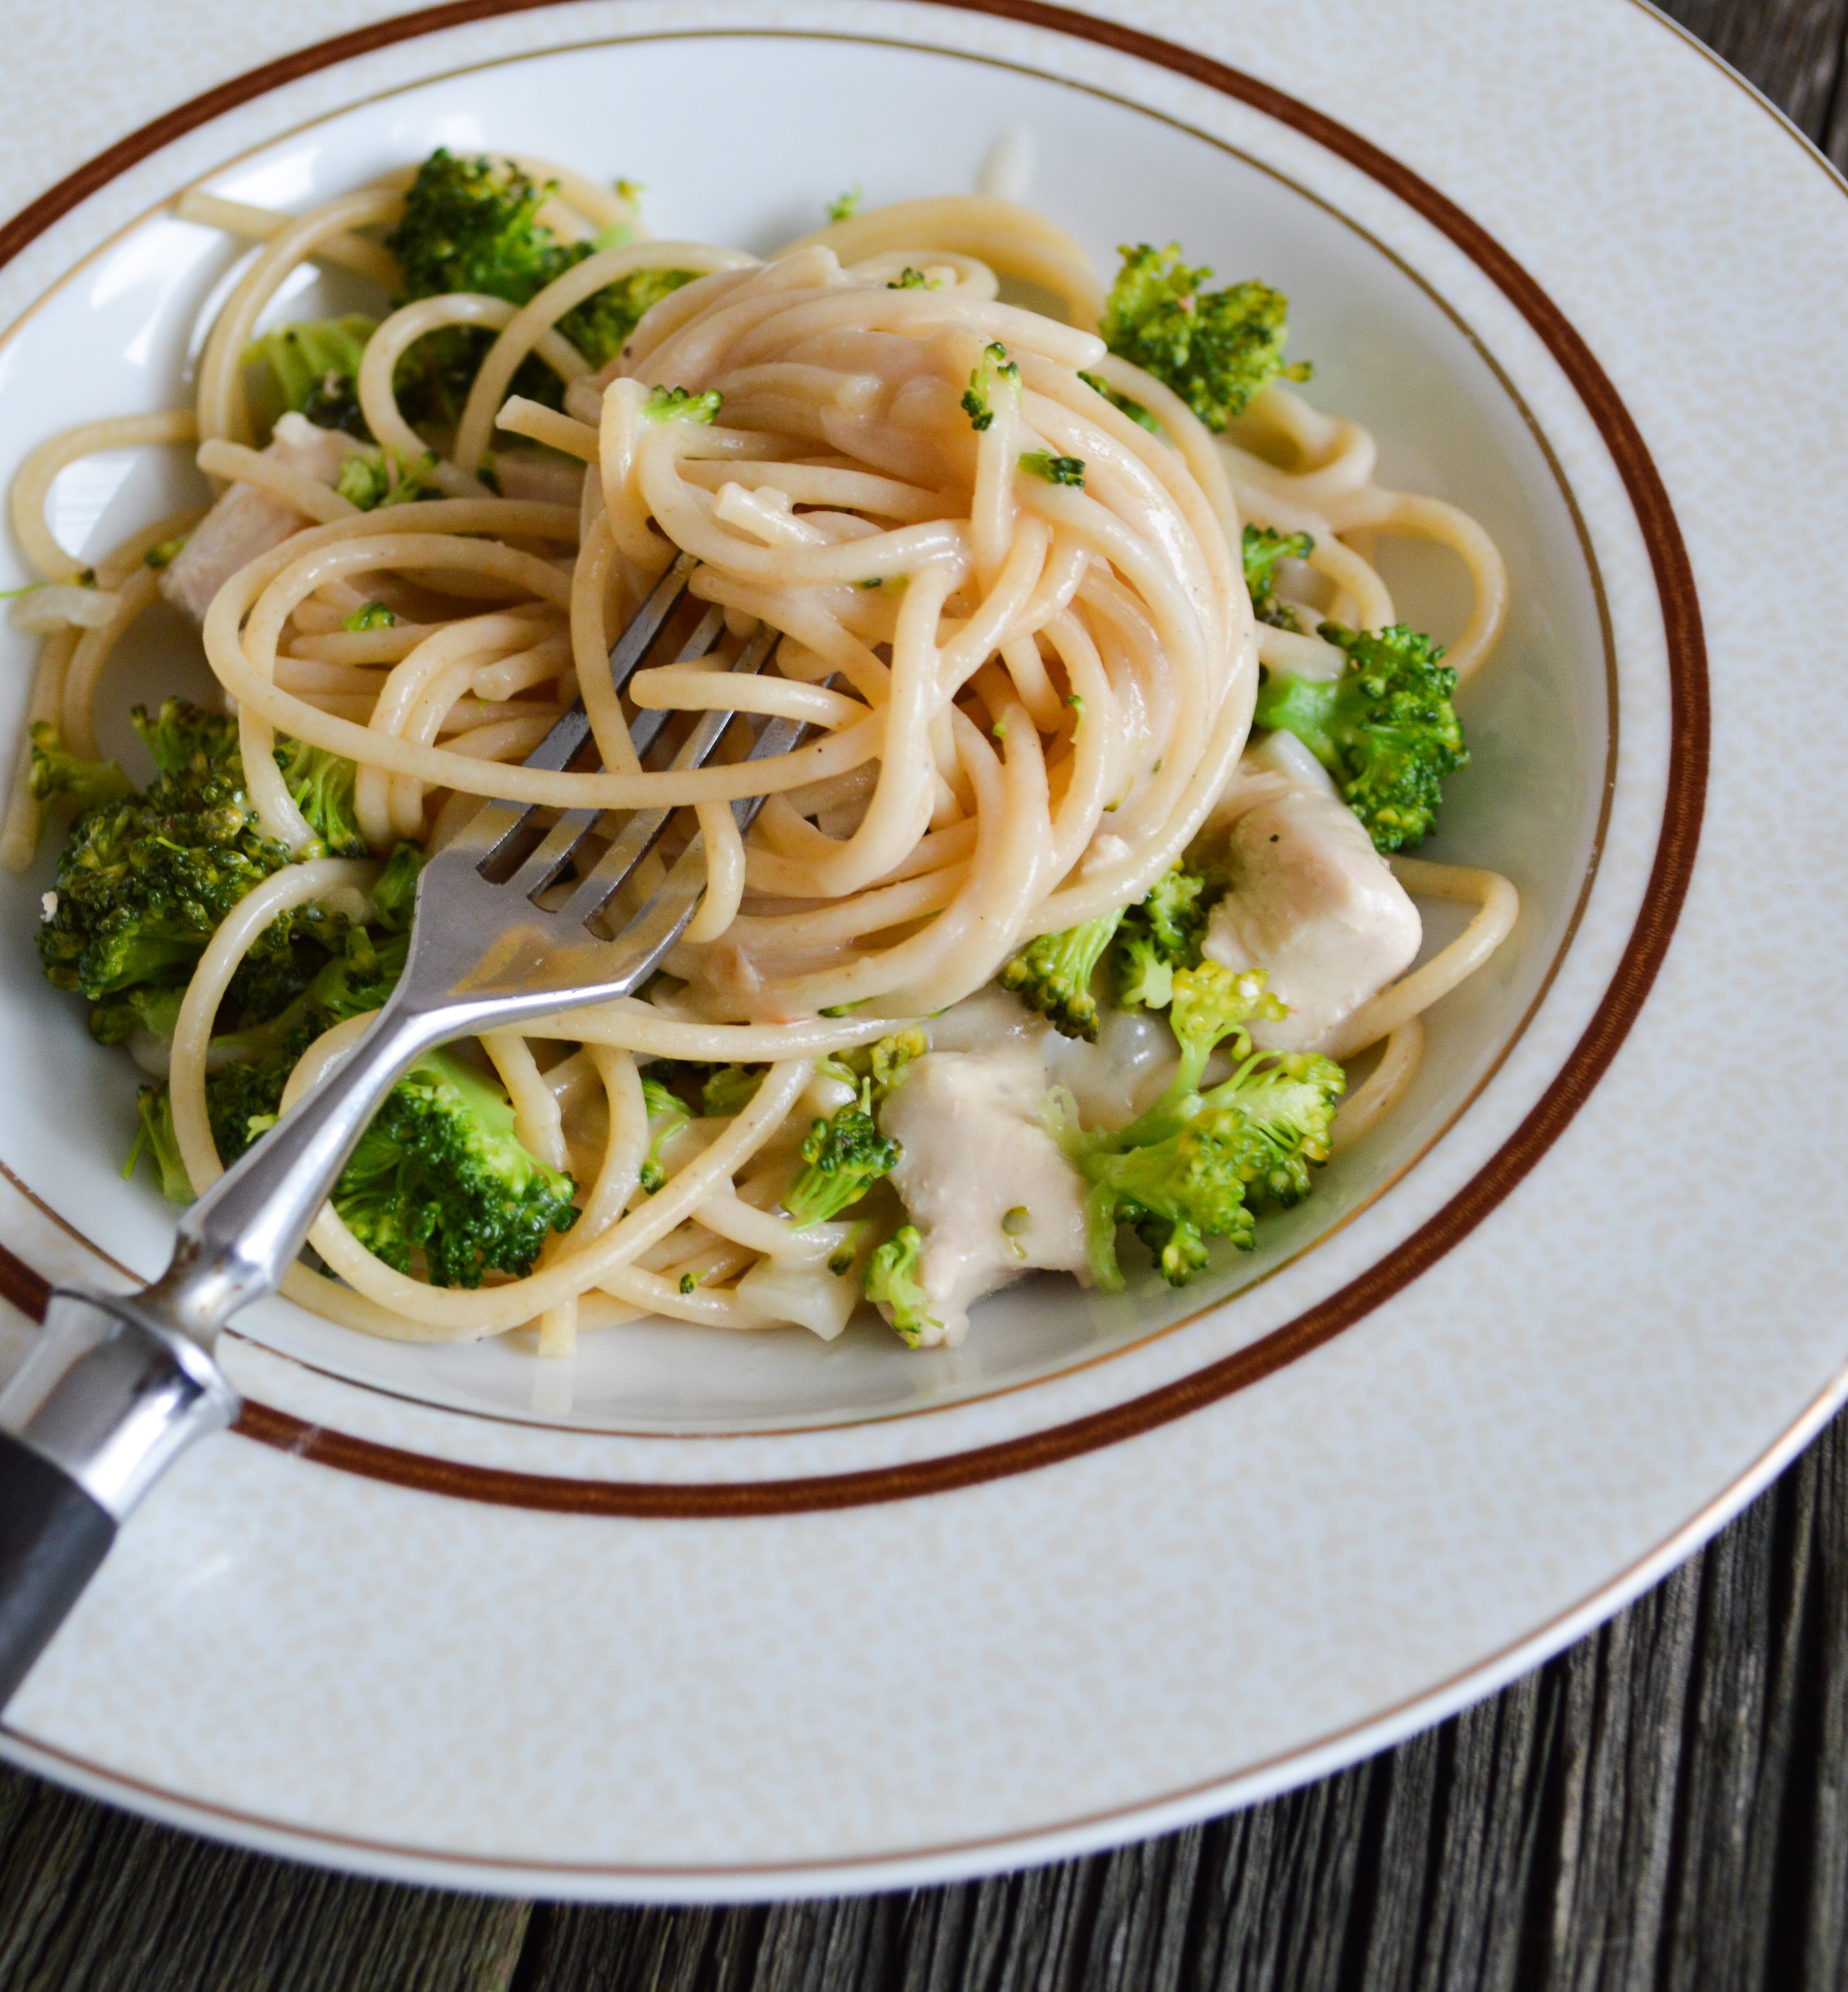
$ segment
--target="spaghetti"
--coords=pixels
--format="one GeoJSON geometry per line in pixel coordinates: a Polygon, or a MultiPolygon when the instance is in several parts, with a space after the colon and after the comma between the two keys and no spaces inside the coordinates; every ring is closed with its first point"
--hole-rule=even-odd
{"type": "MultiPolygon", "coordinates": [[[[291,854],[212,934],[161,1046],[179,1153],[195,1192],[222,1172],[206,1097],[227,995],[254,944],[304,905],[363,926],[384,859],[402,841],[439,848],[488,796],[562,809],[679,813],[615,911],[639,906],[697,829],[707,871],[701,908],[649,996],[571,1012],[482,1044],[531,1156],[575,1178],[578,1216],[525,1272],[448,1289],[373,1255],[329,1206],[285,1291],[317,1312],[373,1335],[441,1341],[530,1329],[545,1353],[568,1352],[578,1332],[646,1315],[747,1330],[793,1321],[834,1335],[861,1301],[870,1252],[905,1214],[885,1182],[864,1206],[805,1224],[787,1206],[822,1124],[871,1090],[885,1046],[919,1021],[1005,1001],[984,992],[1025,944],[1134,907],[1233,818],[1228,801],[1316,783],[1247,756],[1262,667],[1327,678],[1342,660],[1317,624],[1379,631],[1395,621],[1389,592],[1366,551],[1378,533],[1437,540],[1468,565],[1475,602],[1448,663],[1464,680],[1488,657],[1506,611],[1506,578],[1492,542],[1461,511],[1376,485],[1373,439],[1273,381],[1219,438],[1171,387],[1106,346],[1103,292],[1079,246],[1030,210],[980,196],[912,202],[837,223],[766,262],[711,245],[639,239],[627,203],[537,164],[556,237],[592,246],[525,302],[454,292],[403,303],[365,338],[350,427],[264,449],[244,363],[269,305],[303,262],[331,261],[390,284],[407,173],[292,217],[193,194],[180,211],[259,244],[206,340],[194,409],[87,425],[36,451],[12,489],[16,537],[56,597],[28,711],[77,755],[96,753],[93,703],[104,661],[157,593],[151,554],[196,525],[196,514],[161,520],[105,558],[86,587],[45,524],[51,482],[80,455],[134,444],[181,443],[274,538],[210,583],[203,643],[237,723],[249,803],[263,834],[291,854]],[[680,660],[639,672],[619,698],[605,664],[612,641],[678,550],[699,560],[691,592],[710,611],[680,660]],[[281,739],[354,763],[353,810],[370,855],[325,856],[274,751],[281,739]],[[424,342],[464,336],[485,349],[435,453],[399,399],[424,342]],[[613,284],[673,275],[615,356],[595,367],[559,326],[613,284]],[[736,1097],[661,1132],[648,1072],[743,1068],[736,1097]],[[1309,543],[1267,620],[1254,620],[1240,538],[1248,523],[1309,543]],[[573,698],[587,707],[602,769],[552,773],[519,765],[573,698]],[[740,715],[709,766],[673,765],[691,720],[714,708],[740,715]],[[806,745],[747,761],[752,718],[806,721],[806,745]],[[725,668],[750,631],[779,632],[774,668],[742,677],[725,668]],[[1057,303],[1067,322],[1003,299],[1017,284],[1057,303]],[[668,715],[653,753],[637,753],[636,721],[668,715]],[[768,798],[747,841],[728,804],[768,798]]],[[[1420,1011],[1485,960],[1514,923],[1514,889],[1494,875],[1406,861],[1403,885],[1478,908],[1459,940],[1351,1008],[1322,1046],[1342,1058],[1386,1049],[1335,1124],[1344,1142],[1389,1111],[1417,1069],[1420,1011]]],[[[22,869],[38,828],[26,742],[0,838],[0,859],[22,869]]],[[[288,1080],[285,1108],[363,1025],[352,1018],[306,1047],[288,1080]]],[[[210,521],[180,558],[198,579],[210,521]]]]}

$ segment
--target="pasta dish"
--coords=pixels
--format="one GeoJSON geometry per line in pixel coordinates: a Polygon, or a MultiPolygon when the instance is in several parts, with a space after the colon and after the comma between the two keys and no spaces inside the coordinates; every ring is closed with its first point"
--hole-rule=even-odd
{"type": "Polygon", "coordinates": [[[129,1161],[183,1203],[249,1148],[363,1032],[404,966],[420,867],[490,797],[596,815],[575,865],[587,871],[636,810],[671,811],[667,832],[609,911],[615,926],[683,862],[704,867],[697,913],[642,993],[443,1048],[412,1066],[364,1134],[283,1291],[352,1329],[402,1339],[463,1341],[517,1331],[543,1355],[639,1316],[837,1337],[858,1311],[917,1347],[960,1342],[979,1298],[1035,1269],[1102,1288],[1195,1280],[1239,1250],[1404,1096],[1420,1061],[1423,1012],[1485,962],[1516,919],[1515,889],[1495,873],[1412,858],[1468,755],[1452,695],[1488,658],[1507,606],[1504,566],[1488,535],[1452,505],[1377,483],[1373,437],[1299,393],[1283,296],[1256,279],[1216,288],[1172,247],[1130,246],[1107,288],[1077,243],[1030,208],[980,195],[833,210],[827,226],[769,258],[647,234],[632,189],[532,159],[460,159],[445,152],[296,217],[192,193],[179,212],[250,245],[206,338],[188,406],[83,425],[39,447],[12,486],[15,535],[40,578],[14,594],[12,619],[43,638],[0,845],[11,869],[47,868],[37,943],[44,970],[146,1074],[129,1161]],[[180,445],[213,485],[210,507],[157,519],[80,571],[46,524],[53,482],[82,456],[131,445],[180,445]],[[110,655],[141,616],[179,613],[196,632],[222,703],[154,698],[134,715],[152,769],[138,777],[101,752],[95,717],[110,655]],[[1474,606],[1447,649],[1400,621],[1373,554],[1382,534],[1437,541],[1467,564],[1474,606]],[[609,656],[626,622],[680,556],[698,563],[667,649],[619,687],[609,656]],[[281,322],[291,280],[312,264],[373,286],[372,312],[281,322]],[[595,735],[595,762],[554,773],[522,762],[575,701],[595,735]],[[1424,960],[1420,898],[1470,906],[1461,935],[1424,960]],[[704,766],[685,750],[708,713],[735,715],[704,766]],[[789,752],[751,753],[772,718],[809,728],[789,752]]]}

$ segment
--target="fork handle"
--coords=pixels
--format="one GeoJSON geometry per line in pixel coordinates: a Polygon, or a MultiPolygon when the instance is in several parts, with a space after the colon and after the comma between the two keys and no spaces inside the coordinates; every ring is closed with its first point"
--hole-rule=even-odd
{"type": "Polygon", "coordinates": [[[206,1345],[237,1308],[274,1289],[301,1250],[316,1216],[379,1103],[418,1055],[448,1033],[422,1015],[394,1002],[387,1005],[349,1051],[271,1131],[203,1193],[179,1220],[174,1254],[166,1274],[141,1298],[149,1308],[206,1345]]]}

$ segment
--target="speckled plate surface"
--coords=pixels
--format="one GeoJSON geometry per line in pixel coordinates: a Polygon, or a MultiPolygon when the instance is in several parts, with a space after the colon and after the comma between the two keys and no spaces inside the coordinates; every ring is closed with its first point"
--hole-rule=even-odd
{"type": "MultiPolygon", "coordinates": [[[[1195,257],[1287,288],[1318,398],[1379,432],[1386,476],[1469,506],[1509,554],[1518,610],[1465,711],[1478,759],[1457,789],[1438,854],[1495,864],[1524,894],[1516,942],[1437,1017],[1420,1090],[1250,1260],[1178,1305],[1159,1291],[1104,1305],[1047,1284],[985,1310],[962,1354],[909,1359],[886,1341],[618,1330],[565,1374],[501,1347],[428,1352],[367,1343],[276,1305],[241,1322],[224,1355],[249,1407],[241,1431],[192,1455],[147,1505],[0,1726],[6,1754],[56,1778],[204,1831],[344,1866],[527,1892],[677,1898],[837,1890],[1008,1865],[1171,1825],[1328,1770],[1486,1691],[1624,1601],[1744,1501],[1836,1401],[1848,1334],[1824,1241],[1839,1205],[1846,718],[1829,694],[1840,545],[1848,206],[1841,182],[1744,85],[1633,0],[1481,10],[1334,0],[1287,19],[1175,0],[1088,14],[896,0],[621,0],[385,19],[326,0],[302,18],[352,32],[174,113],[0,230],[0,462],[72,420],[168,403],[230,251],[161,210],[186,184],[297,206],[440,143],[529,151],[646,181],[658,228],[768,248],[854,180],[872,201],[967,186],[1002,130],[1031,133],[1035,199],[1091,246],[1178,234],[1195,257]],[[1774,324],[1782,429],[1737,365],[1774,324]]],[[[164,1213],[113,1170],[130,1082],[35,975],[29,882],[0,900],[0,1042],[13,1090],[0,1126],[0,1269],[16,1349],[47,1278],[146,1276],[165,1257],[164,1213]]],[[[55,523],[74,551],[107,542],[189,474],[150,456],[60,485],[55,523]]],[[[1441,629],[1454,607],[1439,569],[1394,574],[1404,612],[1441,629]]],[[[121,665],[123,699],[170,688],[177,657],[155,643],[121,665]]],[[[184,95],[155,62],[120,131],[184,95]]],[[[16,716],[24,657],[0,645],[0,720],[16,716]]]]}

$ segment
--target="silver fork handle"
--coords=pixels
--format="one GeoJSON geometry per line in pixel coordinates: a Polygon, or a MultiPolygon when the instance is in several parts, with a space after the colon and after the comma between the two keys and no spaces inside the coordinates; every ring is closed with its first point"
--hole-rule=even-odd
{"type": "Polygon", "coordinates": [[[389,1002],[356,1042],[266,1135],[203,1193],[179,1219],[172,1259],[162,1277],[140,1297],[143,1305],[206,1346],[236,1310],[274,1289],[300,1251],[319,1211],[377,1107],[414,1060],[448,1032],[409,1008],[389,1002]]]}
{"type": "Polygon", "coordinates": [[[121,1297],[61,1289],[53,1295],[38,1344],[0,1397],[0,1706],[10,1697],[105,1554],[117,1527],[170,1463],[194,1442],[234,1421],[241,1404],[207,1352],[219,1327],[237,1308],[274,1288],[301,1248],[314,1219],[377,1107],[403,1070],[444,1031],[407,1006],[388,1005],[339,1065],[186,1213],[167,1273],[150,1288],[121,1297]]]}

